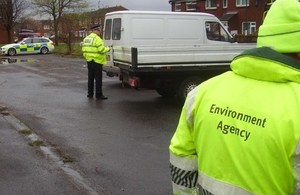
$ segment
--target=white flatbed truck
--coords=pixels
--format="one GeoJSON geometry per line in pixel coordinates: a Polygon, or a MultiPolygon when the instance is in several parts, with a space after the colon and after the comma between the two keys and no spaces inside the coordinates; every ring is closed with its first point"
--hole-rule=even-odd
{"type": "Polygon", "coordinates": [[[215,16],[205,13],[161,12],[139,11],[119,11],[106,14],[104,29],[104,40],[106,45],[112,47],[111,52],[107,54],[108,64],[104,66],[104,70],[109,76],[116,75],[124,83],[129,85],[137,89],[142,88],[153,89],[163,96],[177,96],[181,102],[185,100],[187,93],[203,81],[229,70],[229,64],[234,57],[246,49],[254,48],[256,44],[234,43],[232,37],[220,21],[215,16]]]}

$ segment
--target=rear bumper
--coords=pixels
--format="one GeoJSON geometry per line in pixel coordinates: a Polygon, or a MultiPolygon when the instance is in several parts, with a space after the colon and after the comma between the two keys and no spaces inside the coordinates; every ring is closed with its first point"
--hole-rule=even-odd
{"type": "Polygon", "coordinates": [[[106,72],[107,75],[110,76],[119,76],[120,74],[120,69],[117,67],[116,66],[104,65],[103,67],[103,71],[106,72]]]}

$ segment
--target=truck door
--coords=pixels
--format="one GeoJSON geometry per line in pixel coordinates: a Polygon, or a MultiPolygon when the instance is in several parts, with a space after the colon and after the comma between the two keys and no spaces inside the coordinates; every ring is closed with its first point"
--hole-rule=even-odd
{"type": "Polygon", "coordinates": [[[121,26],[122,22],[121,18],[108,18],[105,20],[104,33],[104,39],[105,45],[111,47],[111,49],[107,54],[107,62],[106,66],[103,67],[103,70],[108,74],[106,75],[111,76],[118,75],[119,71],[120,70],[116,67],[114,67],[113,60],[113,49],[114,43],[120,41],[121,39],[121,26]]]}
{"type": "MultiPolygon", "coordinates": [[[[121,40],[121,18],[110,18],[105,20],[104,38],[105,44],[107,46],[111,46],[113,47],[115,42],[121,40]]],[[[107,56],[107,61],[108,63],[112,63],[113,51],[113,49],[111,49],[107,56]]]]}

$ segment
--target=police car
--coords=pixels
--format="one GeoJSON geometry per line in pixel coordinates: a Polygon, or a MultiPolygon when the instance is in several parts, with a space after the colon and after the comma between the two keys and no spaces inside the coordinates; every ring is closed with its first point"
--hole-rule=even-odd
{"type": "Polygon", "coordinates": [[[54,49],[54,44],[50,39],[43,37],[35,37],[33,38],[25,38],[21,41],[17,43],[12,44],[8,44],[1,47],[1,54],[3,54],[11,56],[18,54],[30,54],[37,53],[46,54],[53,51],[54,49]]]}

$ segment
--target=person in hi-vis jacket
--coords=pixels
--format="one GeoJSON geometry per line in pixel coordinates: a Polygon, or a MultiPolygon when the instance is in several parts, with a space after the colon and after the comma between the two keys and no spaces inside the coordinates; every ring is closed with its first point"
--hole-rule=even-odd
{"type": "Polygon", "coordinates": [[[106,64],[106,54],[110,49],[111,48],[105,46],[103,41],[100,37],[101,30],[100,25],[96,25],[91,28],[92,32],[86,37],[84,38],[82,46],[82,50],[84,59],[87,61],[88,73],[88,92],[87,97],[89,98],[93,98],[94,94],[94,81],[96,86],[95,85],[96,91],[95,96],[97,100],[103,100],[107,99],[107,97],[103,95],[102,86],[102,73],[103,65],[106,64]]]}
{"type": "Polygon", "coordinates": [[[259,29],[256,48],[245,51],[233,59],[230,65],[231,70],[210,79],[202,83],[189,93],[183,107],[177,128],[171,140],[169,148],[170,152],[170,167],[173,190],[173,194],[238,195],[283,195],[300,194],[299,178],[300,174],[300,3],[296,0],[276,0],[271,7],[259,29]]]}

